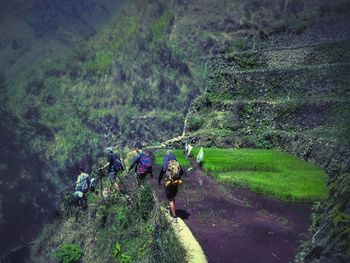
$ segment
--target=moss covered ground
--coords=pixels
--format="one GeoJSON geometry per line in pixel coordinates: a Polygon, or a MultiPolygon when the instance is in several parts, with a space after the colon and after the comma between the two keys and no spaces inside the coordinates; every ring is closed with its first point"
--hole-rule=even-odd
{"type": "MultiPolygon", "coordinates": [[[[246,187],[256,192],[266,194],[283,200],[292,201],[314,201],[323,199],[327,197],[327,186],[326,188],[327,176],[325,171],[316,165],[302,160],[287,153],[272,150],[250,149],[229,149],[205,148],[204,152],[203,169],[220,181],[240,186],[246,187]]],[[[193,153],[197,154],[200,149],[194,149],[193,153]]]]}

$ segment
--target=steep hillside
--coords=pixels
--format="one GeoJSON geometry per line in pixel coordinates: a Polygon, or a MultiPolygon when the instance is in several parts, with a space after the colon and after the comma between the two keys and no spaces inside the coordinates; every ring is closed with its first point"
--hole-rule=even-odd
{"type": "Polygon", "coordinates": [[[350,238],[347,227],[349,223],[349,180],[350,158],[348,134],[349,130],[349,87],[350,55],[349,51],[350,37],[349,9],[344,8],[342,12],[338,12],[310,19],[304,32],[296,35],[288,34],[274,34],[261,41],[243,39],[233,42],[229,48],[212,58],[206,86],[206,93],[194,101],[188,115],[186,130],[187,138],[194,143],[201,145],[226,147],[230,146],[241,147],[276,148],[285,150],[310,161],[315,162],[326,168],[330,177],[329,182],[331,194],[328,200],[316,206],[312,225],[310,227],[310,241],[304,244],[302,251],[296,258],[296,262],[345,262],[350,256],[348,249],[350,238]]]}
{"type": "MultiPolygon", "coordinates": [[[[43,165],[42,182],[50,181],[58,189],[75,177],[77,163],[83,162],[90,166],[103,147],[110,145],[133,145],[137,139],[145,143],[157,143],[182,132],[184,118],[192,100],[201,94],[206,86],[212,91],[194,102],[186,127],[196,141],[214,141],[218,145],[260,146],[284,148],[285,139],[275,142],[279,138],[295,139],[291,151],[300,153],[303,148],[310,158],[315,155],[328,156],[329,150],[323,148],[329,137],[333,138],[333,129],[342,138],[346,137],[346,128],[339,128],[343,119],[348,119],[343,107],[345,95],[341,90],[348,81],[346,71],[349,55],[341,53],[348,44],[348,24],[345,18],[337,19],[338,15],[346,17],[349,7],[348,1],[302,0],[277,1],[263,0],[236,1],[214,0],[130,1],[124,7],[122,12],[106,25],[107,18],[112,18],[120,3],[113,1],[1,1],[1,41],[0,98],[1,110],[22,125],[20,129],[8,129],[14,144],[13,149],[25,149],[24,155],[35,154],[43,165]],[[302,57],[312,49],[310,63],[305,61],[295,68],[295,56],[285,59],[285,54],[293,50],[302,57]],[[312,104],[299,98],[305,94],[304,86],[314,87],[324,82],[319,96],[309,91],[312,104]],[[285,74],[298,77],[295,81],[298,85],[295,92],[288,87],[289,83],[280,77],[285,74]],[[265,132],[275,115],[262,113],[276,111],[276,117],[285,114],[264,138],[265,132]],[[229,84],[233,81],[242,84],[238,93],[229,84]],[[254,87],[269,81],[274,82],[260,90],[254,87]],[[336,35],[338,43],[326,48],[336,35]],[[307,126],[300,122],[300,117],[305,115],[307,126]],[[256,126],[255,116],[262,122],[256,126]],[[318,48],[303,47],[310,44],[318,48]],[[316,145],[312,150],[306,145],[316,145]],[[207,61],[214,54],[213,62],[207,61]],[[323,50],[331,50],[325,56],[323,50]],[[269,70],[266,60],[272,65],[269,70]],[[302,128],[302,137],[297,137],[302,128]],[[233,78],[231,70],[238,76],[233,78]],[[327,31],[326,37],[320,33],[327,31]],[[225,84],[228,90],[222,90],[225,84]],[[206,78],[207,73],[213,77],[206,78]],[[338,25],[335,31],[333,25],[338,25]]],[[[339,167],[338,162],[322,157],[329,167],[339,167]]],[[[2,195],[2,210],[10,199],[2,195]]],[[[14,181],[20,180],[15,168],[14,181]]],[[[12,160],[4,159],[5,168],[12,160]]],[[[2,168],[1,173],[10,172],[2,168]]]]}
{"type": "Polygon", "coordinates": [[[136,177],[124,174],[119,176],[123,182],[123,195],[118,192],[110,193],[102,199],[100,195],[89,193],[89,205],[87,209],[81,209],[62,203],[62,216],[51,225],[46,227],[45,231],[41,234],[32,248],[31,262],[39,262],[110,262],[185,262],[186,255],[183,246],[176,238],[170,221],[161,210],[159,203],[154,198],[153,193],[149,186],[137,187],[136,177]],[[79,260],[68,260],[64,261],[64,257],[71,258],[75,255],[79,260]],[[77,250],[68,248],[73,245],[77,250]]]}
{"type": "MultiPolygon", "coordinates": [[[[55,168],[49,162],[44,149],[46,143],[55,137],[55,131],[51,130],[42,122],[38,119],[39,111],[33,105],[41,104],[32,89],[25,92],[26,99],[13,100],[13,94],[18,95],[21,91],[18,83],[31,81],[27,76],[32,74],[34,68],[41,69],[50,67],[53,58],[63,62],[76,48],[98,32],[107,23],[118,14],[118,10],[123,6],[125,1],[112,1],[108,0],[96,1],[45,1],[35,0],[23,1],[19,0],[11,1],[0,1],[0,113],[1,119],[0,154],[1,158],[0,171],[0,230],[2,239],[0,243],[0,256],[11,249],[32,240],[45,223],[52,219],[54,207],[56,188],[61,186],[65,179],[61,172],[59,177],[55,168]],[[15,112],[16,105],[12,105],[11,102],[21,105],[21,112],[15,112]]],[[[89,154],[89,146],[85,151],[89,154]]],[[[46,94],[52,92],[47,89],[46,94]]]]}
{"type": "Polygon", "coordinates": [[[12,1],[2,0],[0,4],[0,72],[6,75],[6,78],[11,80],[18,77],[34,65],[41,63],[47,63],[53,57],[65,59],[67,54],[71,53],[89,38],[101,30],[101,28],[118,14],[118,10],[123,6],[126,1],[122,0],[115,1],[109,0],[96,1],[94,0],[80,1],[62,0],[64,1],[51,0],[47,1],[37,0],[31,0],[27,1],[17,0],[12,1]]]}

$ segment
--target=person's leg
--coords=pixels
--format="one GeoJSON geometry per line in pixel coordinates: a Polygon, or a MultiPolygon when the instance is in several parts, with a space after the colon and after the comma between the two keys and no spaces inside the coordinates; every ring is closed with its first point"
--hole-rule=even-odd
{"type": "Polygon", "coordinates": [[[175,201],[176,200],[169,200],[169,204],[170,210],[172,217],[174,217],[175,219],[176,215],[175,202],[175,201]]]}
{"type": "Polygon", "coordinates": [[[171,215],[175,218],[176,216],[175,198],[175,197],[177,193],[177,187],[173,185],[168,185],[170,186],[166,187],[166,194],[167,198],[169,201],[169,207],[171,215]]]}
{"type": "Polygon", "coordinates": [[[159,174],[158,181],[159,186],[160,185],[163,178],[166,172],[167,171],[163,171],[163,169],[161,169],[159,174]]]}
{"type": "Polygon", "coordinates": [[[85,195],[84,195],[81,200],[82,204],[81,208],[82,207],[84,209],[86,209],[88,206],[87,199],[85,195]]]}
{"type": "Polygon", "coordinates": [[[115,184],[116,182],[116,173],[114,172],[110,172],[108,175],[108,176],[110,183],[109,192],[112,192],[115,184]]]}

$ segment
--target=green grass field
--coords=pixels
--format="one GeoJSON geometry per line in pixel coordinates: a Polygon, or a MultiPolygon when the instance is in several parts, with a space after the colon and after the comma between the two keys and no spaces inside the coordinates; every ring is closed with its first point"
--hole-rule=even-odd
{"type": "MultiPolygon", "coordinates": [[[[188,159],[186,159],[182,150],[172,150],[173,153],[176,157],[178,161],[182,167],[186,167],[190,166],[190,163],[188,159]]],[[[155,157],[155,164],[159,166],[161,166],[163,162],[163,160],[166,154],[166,150],[159,150],[154,153],[155,157]]]]}
{"type": "MultiPolygon", "coordinates": [[[[203,169],[220,181],[248,188],[256,192],[266,194],[283,200],[292,201],[314,201],[321,200],[327,197],[328,191],[326,186],[327,178],[326,172],[316,165],[305,161],[286,153],[272,150],[246,149],[227,149],[205,148],[204,152],[203,169]]],[[[194,149],[193,153],[195,157],[200,149],[194,149]]]]}

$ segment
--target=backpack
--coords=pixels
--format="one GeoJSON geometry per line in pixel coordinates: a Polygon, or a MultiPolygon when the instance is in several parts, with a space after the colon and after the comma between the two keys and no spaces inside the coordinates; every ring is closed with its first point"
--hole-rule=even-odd
{"type": "Polygon", "coordinates": [[[76,190],[81,192],[83,193],[87,193],[89,189],[90,185],[90,180],[87,174],[84,174],[84,175],[83,179],[80,180],[77,186],[76,190]]]}
{"type": "Polygon", "coordinates": [[[123,165],[120,159],[116,156],[115,157],[115,161],[113,165],[113,168],[115,172],[117,172],[121,170],[125,170],[124,169],[123,165]]]}
{"type": "Polygon", "coordinates": [[[152,167],[153,162],[150,156],[146,154],[142,153],[139,161],[139,165],[138,170],[140,174],[146,174],[152,167]]]}
{"type": "Polygon", "coordinates": [[[90,182],[90,189],[93,193],[96,189],[97,185],[97,180],[94,178],[92,178],[90,182]]]}
{"type": "Polygon", "coordinates": [[[179,163],[175,160],[170,160],[168,166],[166,173],[165,184],[166,187],[170,185],[178,186],[178,185],[182,184],[182,180],[180,178],[180,170],[181,168],[179,163]]]}

